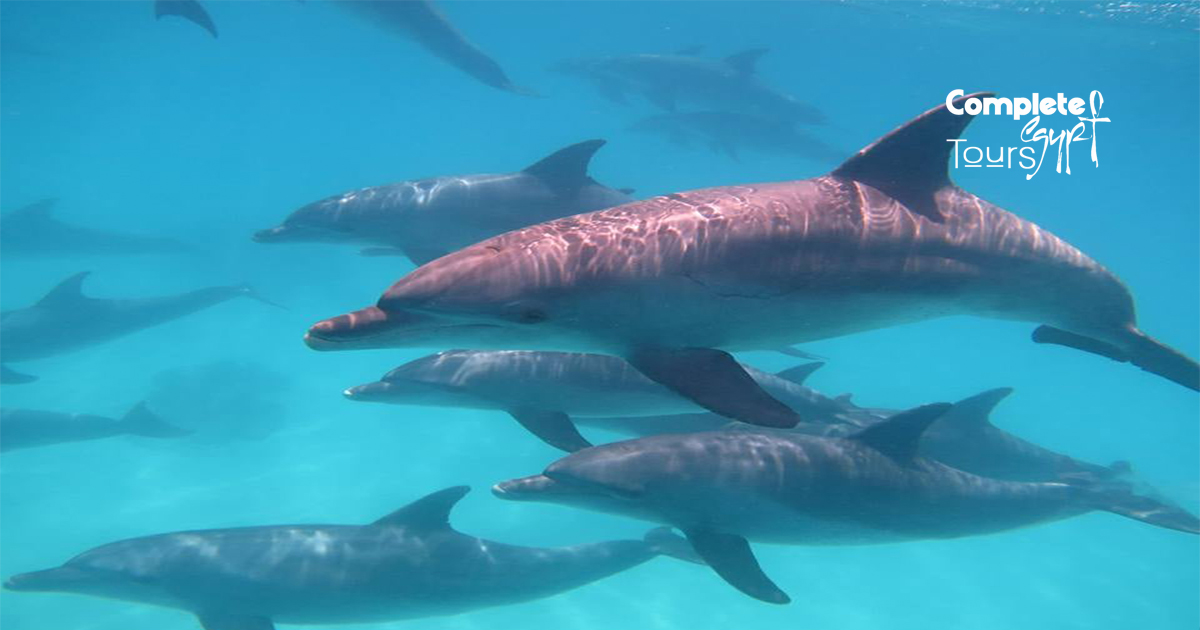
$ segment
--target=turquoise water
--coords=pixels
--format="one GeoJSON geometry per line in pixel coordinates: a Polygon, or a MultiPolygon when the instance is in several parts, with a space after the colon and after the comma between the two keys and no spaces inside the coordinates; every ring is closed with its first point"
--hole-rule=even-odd
{"type": "MultiPolygon", "coordinates": [[[[1025,5],[1030,11],[984,5],[772,3],[443,3],[446,15],[521,84],[535,87],[544,98],[522,98],[480,85],[403,40],[352,19],[325,2],[208,2],[220,40],[183,21],[154,21],[150,2],[0,2],[0,200],[5,211],[53,195],[66,222],[181,238],[200,246],[201,255],[16,260],[0,267],[3,309],[26,306],[72,272],[92,270],[86,291],[104,297],[155,295],[247,281],[288,310],[241,299],[113,343],[16,367],[42,377],[32,385],[4,387],[3,405],[116,415],[147,396],[199,426],[208,438],[169,443],[122,438],[7,453],[0,464],[0,576],[54,566],[81,551],[112,540],[174,530],[297,522],[364,523],[433,490],[461,483],[475,488],[452,517],[460,531],[510,543],[549,546],[640,536],[645,524],[566,508],[495,501],[486,489],[497,481],[538,472],[558,455],[498,413],[353,404],[339,394],[427,350],[316,354],[300,342],[312,322],[367,305],[413,265],[396,258],[361,258],[351,248],[315,245],[263,246],[248,238],[301,205],[342,190],[429,175],[516,170],[567,144],[594,137],[609,139],[591,166],[596,180],[643,196],[714,185],[813,177],[834,165],[746,152],[736,162],[718,153],[684,150],[625,128],[654,109],[639,101],[620,107],[546,67],[567,58],[675,50],[702,43],[709,57],[769,46],[758,70],[768,82],[821,108],[831,120],[817,135],[849,153],[944,99],[951,89],[1105,95],[1097,169],[1077,144],[1070,176],[1044,169],[1029,182],[1017,168],[954,171],[959,185],[1062,236],[1114,271],[1133,289],[1143,329],[1193,357],[1200,353],[1200,207],[1197,202],[1200,66],[1196,19],[1185,6],[1141,5],[1147,18],[1093,11],[1090,2],[1025,5]]],[[[1195,628],[1200,621],[1200,563],[1196,538],[1101,512],[1048,525],[980,538],[856,548],[757,547],[762,564],[795,601],[777,608],[744,597],[704,570],[664,558],[553,599],[448,618],[404,622],[411,628],[953,628],[957,630],[1195,628]]],[[[1091,461],[1130,460],[1140,479],[1195,513],[1200,507],[1197,395],[1158,378],[1093,356],[1029,343],[1030,324],[954,318],[807,344],[831,361],[811,382],[829,395],[852,391],[860,404],[900,408],[1010,385],[1017,391],[995,414],[995,423],[1039,444],[1091,461]]],[[[195,618],[180,612],[75,595],[0,593],[0,625],[7,630],[195,629],[195,618]]],[[[994,116],[977,118],[965,136],[982,146],[1013,144],[1019,124],[994,116]]],[[[752,352],[743,358],[764,369],[783,368],[795,360],[752,352]]]]}

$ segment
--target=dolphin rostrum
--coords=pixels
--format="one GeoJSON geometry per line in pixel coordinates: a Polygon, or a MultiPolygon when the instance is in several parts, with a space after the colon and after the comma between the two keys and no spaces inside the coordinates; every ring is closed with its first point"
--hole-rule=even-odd
{"type": "Polygon", "coordinates": [[[51,214],[56,199],[45,199],[6,213],[0,217],[0,257],[61,257],[149,254],[166,254],[185,253],[193,250],[187,244],[170,238],[136,235],[71,225],[58,220],[51,214]]]}
{"type": "Polygon", "coordinates": [[[0,410],[0,451],[7,451],[80,441],[92,440],[124,435],[158,438],[174,438],[186,436],[193,432],[169,424],[148,409],[144,403],[139,403],[119,419],[87,414],[74,414],[27,409],[5,408],[0,410]]]}
{"type": "Polygon", "coordinates": [[[400,2],[385,0],[338,0],[337,4],[382,27],[399,33],[415,42],[434,55],[484,84],[505,91],[525,96],[538,96],[534,91],[514,84],[498,63],[482,51],[453,26],[431,0],[411,0],[400,2]]]}
{"type": "MultiPolygon", "coordinates": [[[[528,430],[553,447],[573,451],[591,445],[578,432],[571,419],[582,416],[639,416],[703,411],[698,405],[642,375],[625,361],[609,355],[552,352],[451,350],[417,359],[392,370],[379,381],[350,388],[343,393],[351,400],[394,404],[500,410],[508,413],[528,430]]],[[[848,422],[849,408],[802,385],[803,378],[822,364],[817,363],[773,375],[743,365],[754,380],[778,399],[809,418],[820,418],[826,423],[848,422]]]]}
{"type": "Polygon", "coordinates": [[[750,596],[772,603],[787,603],[790,598],[763,573],[747,541],[805,545],[854,545],[951,538],[992,533],[1070,517],[1095,510],[1107,511],[1169,529],[1200,534],[1200,520],[1178,507],[1132,493],[1127,484],[1080,480],[1075,483],[1002,481],[973,475],[918,456],[918,444],[923,430],[951,406],[937,403],[902,413],[847,438],[818,437],[777,430],[724,431],[656,436],[589,448],[574,453],[548,466],[543,474],[500,483],[492,489],[499,498],[553,502],[668,524],[683,530],[698,554],[727,582],[750,596]]]}
{"type": "MultiPolygon", "coordinates": [[[[204,288],[177,295],[146,298],[109,299],[87,297],[82,292],[82,284],[90,272],[80,272],[63,281],[32,306],[0,313],[0,336],[3,340],[0,359],[4,363],[34,360],[75,351],[180,318],[234,298],[247,297],[271,304],[248,286],[225,286],[204,288]]],[[[27,382],[36,378],[5,368],[3,383],[27,382]]]]}
{"type": "Polygon", "coordinates": [[[952,114],[941,104],[862,150],[830,174],[809,180],[712,188],[668,195],[536,225],[497,236],[419,267],[392,285],[375,306],[313,325],[306,336],[310,347],[321,349],[425,346],[555,350],[606,353],[624,357],[642,373],[721,415],[765,426],[792,427],[800,418],[757,386],[726,351],[766,349],[945,316],[963,314],[1038,322],[1035,341],[1065,345],[1132,364],[1194,390],[1200,389],[1200,365],[1138,330],[1131,293],[1112,273],[1060,238],[951,184],[948,174],[949,140],[958,137],[972,116],[952,114]]]}
{"type": "MultiPolygon", "coordinates": [[[[607,208],[632,201],[626,193],[600,185],[588,175],[588,165],[595,152],[606,143],[602,140],[590,140],[563,148],[521,171],[503,174],[476,174],[428,178],[354,190],[305,205],[291,214],[279,227],[258,231],[253,238],[260,243],[300,242],[334,242],[394,248],[418,265],[497,234],[556,218],[607,208]]],[[[374,248],[363,253],[387,253],[374,248]]]]}
{"type": "Polygon", "coordinates": [[[205,630],[273,630],[276,623],[315,625],[378,622],[447,615],[554,596],[631,568],[662,554],[695,561],[686,543],[669,532],[653,529],[644,541],[623,540],[556,548],[537,548],[508,545],[459,533],[449,525],[449,511],[469,490],[461,485],[433,493],[367,525],[287,525],[177,532],[119,541],[84,552],[57,568],[15,575],[3,584],[8,590],[68,592],[170,607],[194,613],[205,630]]]}

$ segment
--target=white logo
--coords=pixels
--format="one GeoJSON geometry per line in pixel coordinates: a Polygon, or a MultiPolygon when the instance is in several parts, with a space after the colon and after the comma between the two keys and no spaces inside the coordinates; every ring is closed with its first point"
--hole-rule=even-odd
{"type": "Polygon", "coordinates": [[[946,107],[953,115],[1011,115],[1016,122],[1029,113],[1035,116],[1021,128],[1020,140],[1025,146],[996,147],[997,155],[993,156],[993,147],[968,146],[965,138],[948,139],[954,146],[954,167],[959,168],[960,161],[965,168],[1012,168],[1014,151],[1017,155],[1018,167],[1032,172],[1025,175],[1027,181],[1038,173],[1051,145],[1058,145],[1056,171],[1062,173],[1065,164],[1066,173],[1071,175],[1070,158],[1070,144],[1081,141],[1091,140],[1091,159],[1098,169],[1098,162],[1096,125],[1100,122],[1112,122],[1106,117],[1099,117],[1099,111],[1105,101],[1100,91],[1092,91],[1086,104],[1090,107],[1090,117],[1085,117],[1085,101],[1081,98],[1067,98],[1061,92],[1055,97],[1040,98],[1036,91],[1030,99],[1022,98],[970,97],[959,107],[953,102],[964,95],[964,90],[956,89],[946,96],[946,107]],[[1040,128],[1041,116],[1072,115],[1079,119],[1069,130],[1064,128],[1056,133],[1052,127],[1040,128]],[[1036,145],[1041,142],[1041,155],[1037,154],[1036,145]],[[1085,135],[1089,129],[1090,122],[1090,135],[1085,135]]]}

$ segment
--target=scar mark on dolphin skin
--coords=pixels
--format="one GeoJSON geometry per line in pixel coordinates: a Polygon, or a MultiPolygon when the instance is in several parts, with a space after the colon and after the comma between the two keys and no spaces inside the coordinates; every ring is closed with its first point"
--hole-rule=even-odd
{"type": "Polygon", "coordinates": [[[723,292],[715,290],[705,282],[694,277],[688,273],[682,273],[683,277],[702,287],[706,290],[719,297],[728,298],[739,298],[761,300],[765,300],[776,299],[792,293],[791,291],[783,291],[776,293],[754,294],[745,294],[734,292],[723,292]]]}

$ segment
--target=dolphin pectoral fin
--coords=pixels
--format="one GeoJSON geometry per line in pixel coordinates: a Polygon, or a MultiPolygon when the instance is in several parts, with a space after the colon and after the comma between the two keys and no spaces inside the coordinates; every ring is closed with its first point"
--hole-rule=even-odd
{"type": "Polygon", "coordinates": [[[802,386],[809,376],[818,369],[826,365],[822,362],[815,362],[792,367],[778,372],[774,375],[802,386]]]}
{"type": "Polygon", "coordinates": [[[667,349],[660,348],[643,348],[625,357],[627,361],[646,376],[700,405],[720,415],[751,424],[777,428],[791,428],[801,420],[794,411],[762,389],[732,356],[720,350],[701,348],[667,349]]]}
{"type": "Polygon", "coordinates": [[[526,429],[550,446],[568,452],[574,452],[593,445],[579,433],[569,416],[565,413],[557,411],[549,411],[523,409],[507,411],[511,416],[526,429]]]}
{"type": "Polygon", "coordinates": [[[409,243],[404,245],[402,249],[403,253],[412,263],[418,267],[436,259],[446,255],[451,252],[444,249],[418,244],[409,243]]]}
{"type": "Polygon", "coordinates": [[[12,369],[4,365],[0,365],[0,383],[5,384],[26,384],[38,380],[37,376],[22,373],[12,369]]]}
{"type": "Polygon", "coordinates": [[[746,539],[740,536],[703,530],[685,529],[684,533],[697,553],[718,575],[735,588],[748,595],[765,602],[777,604],[786,604],[791,601],[789,596],[784,592],[763,572],[746,539]]]}
{"type": "Polygon", "coordinates": [[[869,446],[898,462],[906,465],[912,462],[917,455],[921,436],[930,425],[948,412],[953,406],[947,403],[936,403],[901,412],[877,424],[870,426],[850,437],[869,446]]]}
{"type": "Polygon", "coordinates": [[[199,613],[197,616],[200,624],[204,630],[276,630],[272,620],[266,617],[218,613],[199,613]]]}
{"type": "MultiPolygon", "coordinates": [[[[942,188],[952,185],[949,175],[949,159],[956,144],[947,140],[957,139],[975,116],[969,114],[955,115],[943,104],[920,115],[860,151],[832,172],[832,176],[857,181],[875,188],[903,204],[911,211],[940,224],[945,220],[937,206],[935,195],[942,188]]],[[[990,93],[977,93],[959,97],[953,102],[960,108],[967,99],[994,95],[990,93]]]]}
{"type": "Polygon", "coordinates": [[[1049,326],[1043,325],[1034,330],[1032,337],[1033,342],[1066,346],[1108,358],[1120,362],[1128,362],[1144,370],[1162,377],[1195,391],[1200,391],[1200,365],[1194,360],[1135,329],[1130,328],[1128,350],[1106,342],[1049,326]]]}

